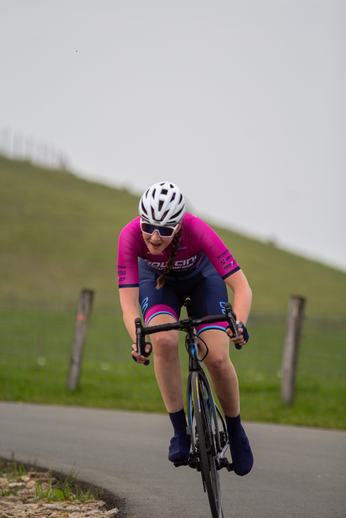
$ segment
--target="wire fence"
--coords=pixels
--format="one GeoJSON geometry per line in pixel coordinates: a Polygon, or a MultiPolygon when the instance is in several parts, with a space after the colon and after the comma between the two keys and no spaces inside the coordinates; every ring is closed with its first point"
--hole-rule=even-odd
{"type": "Polygon", "coordinates": [[[8,158],[20,160],[27,160],[36,165],[50,169],[71,170],[71,163],[67,154],[59,148],[43,139],[37,138],[31,134],[27,134],[19,130],[14,130],[9,126],[0,127],[0,154],[8,158]]]}
{"type": "MultiPolygon", "coordinates": [[[[63,394],[66,390],[76,315],[75,309],[10,308],[4,306],[0,311],[0,399],[21,399],[45,402],[44,394],[63,394]]],[[[115,406],[122,406],[121,402],[125,397],[144,401],[147,397],[142,388],[148,386],[153,393],[158,391],[152,369],[139,369],[130,357],[131,345],[120,312],[94,311],[89,322],[83,357],[80,385],[105,401],[109,395],[114,401],[115,406]]],[[[346,319],[329,319],[305,318],[300,346],[296,380],[296,400],[341,405],[345,408],[346,398],[346,319]]],[[[240,352],[231,347],[231,358],[236,368],[240,383],[242,397],[273,398],[277,401],[280,396],[282,372],[282,360],[286,329],[286,316],[252,315],[249,321],[250,343],[240,352]]],[[[187,360],[184,346],[181,342],[181,353],[184,375],[187,369],[187,360]]]]}

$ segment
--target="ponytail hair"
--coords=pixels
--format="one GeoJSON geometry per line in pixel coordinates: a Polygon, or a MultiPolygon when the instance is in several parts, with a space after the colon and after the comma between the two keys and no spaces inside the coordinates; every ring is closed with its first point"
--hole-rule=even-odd
{"type": "Polygon", "coordinates": [[[183,225],[182,225],[179,231],[176,233],[172,242],[172,246],[170,256],[164,270],[162,274],[157,280],[156,289],[159,289],[163,287],[165,283],[165,277],[169,272],[174,264],[175,260],[179,247],[181,239],[183,229],[183,225]]]}

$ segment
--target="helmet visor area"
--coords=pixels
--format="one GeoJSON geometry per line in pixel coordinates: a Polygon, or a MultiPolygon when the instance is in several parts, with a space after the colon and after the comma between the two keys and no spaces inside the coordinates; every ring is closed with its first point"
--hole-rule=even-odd
{"type": "Polygon", "coordinates": [[[179,225],[179,223],[175,226],[159,226],[148,223],[141,219],[140,221],[141,229],[142,232],[149,235],[153,235],[155,231],[158,231],[160,237],[164,238],[168,238],[172,236],[179,225]]]}

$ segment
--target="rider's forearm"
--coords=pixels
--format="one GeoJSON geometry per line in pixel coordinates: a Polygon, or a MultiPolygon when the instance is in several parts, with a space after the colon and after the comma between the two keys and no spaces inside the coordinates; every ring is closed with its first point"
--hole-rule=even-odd
{"type": "Polygon", "coordinates": [[[127,330],[133,343],[136,343],[135,320],[136,318],[140,317],[139,309],[138,311],[134,310],[134,308],[126,308],[123,312],[123,319],[127,330]]]}
{"type": "Polygon", "coordinates": [[[123,288],[119,290],[124,323],[133,343],[137,342],[136,341],[135,319],[140,317],[139,306],[138,299],[139,301],[139,292],[138,288],[123,288]]]}
{"type": "Polygon", "coordinates": [[[233,308],[237,318],[237,320],[242,322],[246,325],[250,313],[252,301],[252,291],[245,276],[242,271],[238,271],[226,279],[226,283],[232,290],[234,294],[233,308]]]}
{"type": "Polygon", "coordinates": [[[252,293],[251,289],[248,284],[247,286],[237,288],[234,293],[234,299],[233,308],[237,318],[237,320],[242,322],[246,325],[250,312],[251,308],[252,298],[252,293]]]}

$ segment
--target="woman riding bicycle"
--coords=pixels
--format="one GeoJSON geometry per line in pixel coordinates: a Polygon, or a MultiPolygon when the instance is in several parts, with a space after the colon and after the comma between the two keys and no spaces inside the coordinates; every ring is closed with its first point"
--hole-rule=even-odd
{"type": "MultiPolygon", "coordinates": [[[[229,357],[229,336],[233,342],[242,346],[248,341],[248,334],[245,326],[250,312],[252,293],[246,278],[230,252],[218,236],[205,222],[193,215],[185,212],[185,200],[177,186],[170,182],[155,183],[144,193],[139,204],[139,216],[128,224],[122,231],[119,238],[118,259],[118,272],[120,300],[125,324],[133,343],[132,355],[139,364],[148,360],[144,355],[138,356],[136,346],[135,319],[139,317],[139,303],[147,327],[178,321],[184,297],[189,296],[191,300],[191,312],[195,318],[220,314],[228,300],[226,283],[234,293],[234,310],[239,323],[239,339],[233,338],[227,322],[199,326],[196,331],[201,339],[199,345],[203,356],[203,341],[210,347],[204,363],[209,373],[214,389],[225,415],[234,470],[240,476],[246,475],[252,468],[253,458],[248,439],[241,424],[238,379],[229,357]]],[[[184,408],[183,379],[178,350],[179,331],[152,334],[152,346],[147,342],[145,350],[148,354],[153,346],[155,375],[174,429],[174,435],[170,442],[168,459],[173,462],[189,459],[190,440],[186,434],[186,420],[184,408]]]]}

